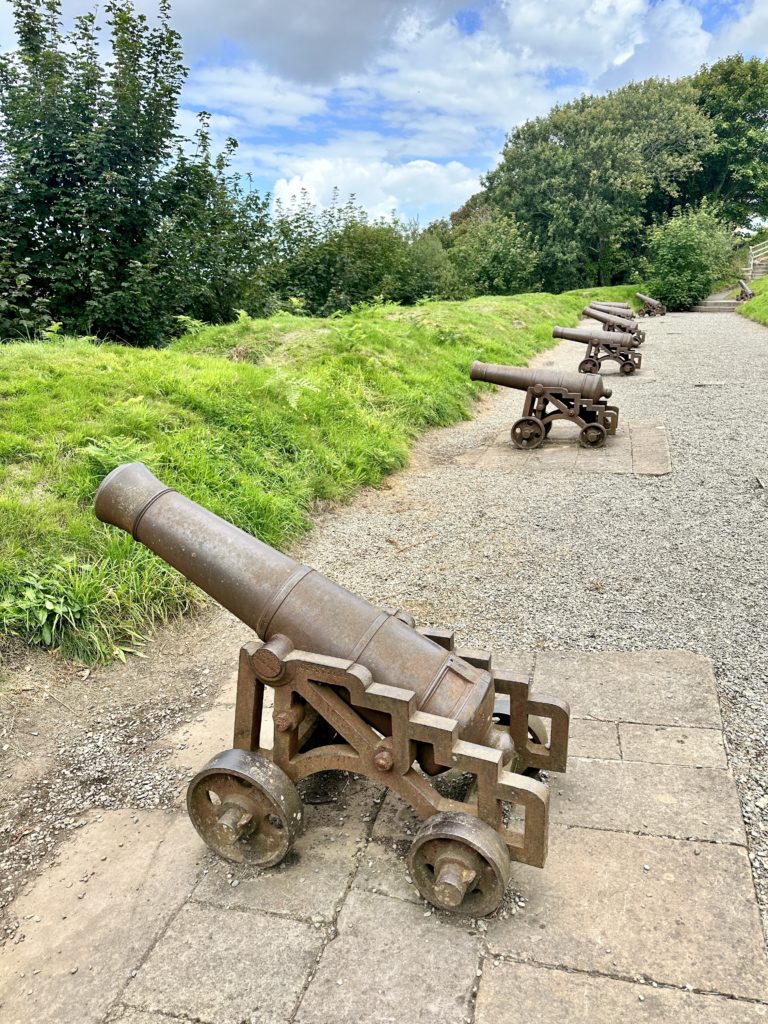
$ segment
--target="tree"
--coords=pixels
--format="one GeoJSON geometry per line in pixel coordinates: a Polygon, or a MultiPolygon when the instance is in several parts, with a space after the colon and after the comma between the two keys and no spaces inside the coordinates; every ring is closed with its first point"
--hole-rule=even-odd
{"type": "Polygon", "coordinates": [[[545,288],[556,291],[592,284],[607,284],[631,272],[643,245],[645,225],[655,216],[670,212],[680,195],[681,183],[702,165],[702,158],[713,146],[713,133],[706,114],[697,106],[695,88],[688,82],[671,82],[648,79],[600,97],[588,96],[555,108],[546,116],[524,123],[508,136],[499,165],[484,178],[487,201],[503,213],[514,216],[523,231],[529,233],[541,255],[541,274],[545,288]]]}
{"type": "Polygon", "coordinates": [[[529,238],[520,229],[514,217],[505,215],[496,210],[488,209],[460,222],[460,226],[454,233],[454,242],[449,254],[466,294],[510,294],[531,288],[535,281],[538,267],[538,255],[529,238]]]}
{"type": "Polygon", "coordinates": [[[687,309],[708,295],[713,285],[727,273],[734,258],[734,246],[731,233],[707,207],[679,211],[664,223],[651,229],[649,233],[649,250],[648,257],[652,279],[649,286],[653,295],[673,309],[687,309]]]}
{"type": "Polygon", "coordinates": [[[11,268],[23,268],[35,294],[48,300],[52,317],[64,323],[66,329],[141,344],[157,343],[166,333],[170,315],[164,295],[168,277],[157,247],[157,226],[163,214],[162,170],[173,151],[178,96],[185,74],[178,34],[171,28],[169,0],[160,0],[157,22],[151,27],[145,16],[136,13],[130,0],[106,0],[104,7],[110,34],[111,59],[103,64],[98,53],[98,27],[93,13],[78,18],[71,34],[62,35],[59,0],[12,0],[19,49],[0,57],[0,123],[2,127],[2,153],[0,157],[0,218],[8,227],[11,268]]]}
{"type": "Polygon", "coordinates": [[[164,202],[167,212],[159,225],[157,246],[166,265],[173,267],[173,280],[168,282],[169,295],[176,310],[201,321],[215,323],[231,321],[237,309],[244,309],[252,316],[268,315],[277,307],[277,299],[266,279],[265,270],[273,256],[272,229],[268,197],[262,197],[242,176],[231,171],[230,164],[238,143],[230,138],[223,153],[214,156],[211,149],[208,113],[200,112],[195,155],[190,157],[182,148],[164,180],[164,202]]]}
{"type": "Polygon", "coordinates": [[[747,60],[739,53],[700,70],[692,80],[699,93],[698,104],[711,120],[716,138],[715,146],[705,159],[701,171],[693,176],[684,193],[688,202],[697,203],[705,198],[716,203],[725,219],[738,226],[746,225],[754,217],[768,217],[768,61],[755,58],[747,60]]]}

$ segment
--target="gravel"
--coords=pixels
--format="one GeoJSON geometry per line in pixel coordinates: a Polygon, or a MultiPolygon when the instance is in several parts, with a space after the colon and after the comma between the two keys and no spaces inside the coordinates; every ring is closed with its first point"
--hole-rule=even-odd
{"type": "MultiPolygon", "coordinates": [[[[531,468],[502,472],[457,464],[454,457],[493,442],[521,414],[522,394],[505,390],[480,405],[476,419],[427,435],[417,447],[410,470],[389,479],[381,489],[363,491],[350,506],[320,515],[315,533],[294,554],[373,602],[405,607],[420,623],[453,627],[461,644],[509,653],[537,650],[629,650],[682,648],[708,656],[715,665],[730,763],[738,784],[759,901],[768,927],[768,659],[765,623],[768,604],[768,418],[761,391],[768,379],[768,330],[735,314],[672,314],[647,322],[648,338],[642,356],[656,380],[610,378],[623,423],[659,419],[665,423],[673,462],[673,474],[662,477],[585,474],[531,468]]],[[[574,370],[579,356],[574,345],[566,342],[539,360],[574,370]]]]}

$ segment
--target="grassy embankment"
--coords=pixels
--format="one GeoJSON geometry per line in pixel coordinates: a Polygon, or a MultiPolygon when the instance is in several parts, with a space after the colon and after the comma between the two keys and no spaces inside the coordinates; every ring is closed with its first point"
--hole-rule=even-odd
{"type": "MultiPolygon", "coordinates": [[[[123,461],[143,460],[167,483],[274,546],[283,547],[307,528],[315,499],[342,499],[361,484],[372,484],[407,462],[410,444],[422,430],[468,417],[471,397],[483,386],[468,381],[468,367],[474,358],[520,364],[552,344],[552,324],[575,324],[593,289],[556,295],[536,294],[427,304],[408,309],[385,305],[322,321],[283,315],[264,321],[246,320],[184,336],[166,350],[138,350],[74,339],[0,345],[0,639],[14,634],[86,661],[108,661],[142,640],[154,623],[182,611],[198,598],[193,587],[130,538],[97,522],[92,511],[93,493],[104,474],[123,461]]],[[[605,298],[629,299],[632,287],[599,290],[605,298]]]]}
{"type": "Polygon", "coordinates": [[[755,298],[739,305],[737,311],[741,314],[761,324],[768,326],[768,276],[755,279],[750,286],[755,293],[755,298]]]}

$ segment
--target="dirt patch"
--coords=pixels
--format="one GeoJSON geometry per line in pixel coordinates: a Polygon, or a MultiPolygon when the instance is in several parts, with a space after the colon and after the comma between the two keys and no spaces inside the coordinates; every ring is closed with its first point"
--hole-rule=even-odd
{"type": "Polygon", "coordinates": [[[0,805],[0,927],[5,937],[14,933],[18,923],[8,918],[6,909],[31,873],[54,856],[59,843],[82,824],[87,813],[101,809],[170,807],[177,797],[183,770],[169,763],[173,749],[157,743],[184,722],[208,708],[236,672],[238,649],[251,635],[243,625],[220,608],[209,607],[158,632],[141,654],[121,664],[90,670],[41,651],[14,644],[6,648],[0,668],[0,778],[3,784],[0,805]]]}

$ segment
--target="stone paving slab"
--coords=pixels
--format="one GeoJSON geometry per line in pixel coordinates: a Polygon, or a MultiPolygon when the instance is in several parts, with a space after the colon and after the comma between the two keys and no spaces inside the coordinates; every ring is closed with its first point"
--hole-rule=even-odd
{"type": "Polygon", "coordinates": [[[621,759],[617,725],[613,722],[574,718],[572,716],[570,724],[569,745],[569,756],[593,757],[607,759],[621,759]]]}
{"type": "Polygon", "coordinates": [[[639,976],[664,984],[745,998],[768,1000],[768,964],[748,858],[744,848],[708,843],[697,845],[684,841],[555,825],[551,832],[549,858],[544,872],[518,864],[513,871],[513,880],[526,899],[526,907],[513,918],[490,921],[487,934],[491,952],[577,970],[633,978],[639,976]]]}
{"type": "Polygon", "coordinates": [[[495,967],[493,961],[486,961],[476,1003],[475,1024],[512,1024],[518,1022],[556,1024],[654,1024],[673,1021],[677,1024],[764,1024],[768,1019],[768,1005],[651,986],[520,963],[501,962],[495,967]]]}
{"type": "Polygon", "coordinates": [[[305,995],[295,1019],[295,1024],[463,1024],[470,1018],[473,991],[476,985],[481,947],[479,937],[455,920],[444,921],[413,904],[352,890],[338,920],[338,935],[326,948],[313,981],[305,995]]]}
{"type": "Polygon", "coordinates": [[[713,669],[708,659],[683,650],[663,651],[648,650],[617,652],[569,652],[547,651],[538,653],[534,677],[534,689],[554,694],[570,702],[572,716],[643,724],[708,727],[721,730],[722,726],[713,669]]]}
{"type": "Polygon", "coordinates": [[[276,868],[262,872],[234,865],[215,859],[195,891],[195,900],[226,909],[249,909],[289,915],[297,919],[330,921],[335,919],[357,866],[361,846],[368,830],[372,799],[378,790],[364,782],[354,781],[340,807],[332,805],[305,805],[305,828],[285,860],[276,868]]]}
{"type": "Polygon", "coordinates": [[[192,903],[184,906],[122,996],[124,1004],[139,1009],[173,1014],[209,1024],[288,1024],[322,947],[324,937],[310,925],[284,917],[206,907],[192,903]]]}
{"type": "Polygon", "coordinates": [[[105,814],[103,821],[85,826],[62,850],[60,863],[45,871],[13,908],[22,921],[24,941],[0,948],[0,1020],[5,1024],[88,1024],[100,1020],[134,969],[152,946],[169,919],[186,900],[196,880],[205,851],[185,817],[161,811],[118,811],[105,814]]]}
{"type": "Polygon", "coordinates": [[[604,447],[599,449],[587,449],[578,444],[578,430],[571,424],[556,420],[549,436],[539,448],[528,451],[519,450],[511,443],[509,430],[501,431],[489,445],[476,448],[455,456],[454,461],[458,466],[476,469],[491,469],[504,472],[523,472],[562,471],[591,474],[665,475],[672,471],[671,460],[665,426],[661,422],[653,421],[628,424],[619,423],[616,433],[608,438],[604,447]]]}
{"type": "Polygon", "coordinates": [[[550,818],[553,822],[713,842],[745,844],[746,839],[735,782],[730,774],[720,769],[708,769],[611,760],[586,759],[575,757],[569,759],[567,774],[556,778],[557,799],[553,804],[550,818]]]}
{"type": "Polygon", "coordinates": [[[623,760],[686,765],[707,768],[727,768],[727,760],[721,731],[716,729],[672,727],[619,723],[618,728],[623,760]]]}

